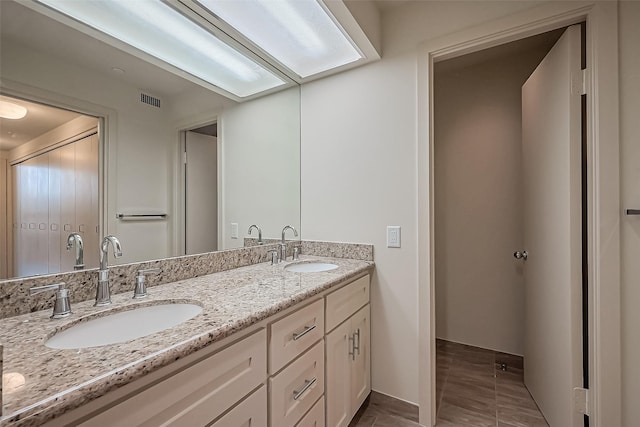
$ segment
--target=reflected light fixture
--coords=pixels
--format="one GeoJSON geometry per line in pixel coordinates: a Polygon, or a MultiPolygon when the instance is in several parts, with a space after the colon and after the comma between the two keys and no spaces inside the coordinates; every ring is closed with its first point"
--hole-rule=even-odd
{"type": "Polygon", "coordinates": [[[158,0],[119,0],[97,1],[57,0],[37,0],[41,3],[116,39],[121,41],[208,83],[221,88],[239,97],[245,97],[283,85],[285,81],[273,73],[226,44],[211,33],[167,4],[158,0]]]}
{"type": "Polygon", "coordinates": [[[226,22],[282,64],[303,78],[354,62],[364,57],[323,4],[317,0],[263,0],[241,1],[217,0],[197,0],[201,5],[226,22]]]}
{"type": "Polygon", "coordinates": [[[24,107],[8,101],[0,100],[0,118],[16,120],[21,119],[26,116],[28,110],[24,107]]]}

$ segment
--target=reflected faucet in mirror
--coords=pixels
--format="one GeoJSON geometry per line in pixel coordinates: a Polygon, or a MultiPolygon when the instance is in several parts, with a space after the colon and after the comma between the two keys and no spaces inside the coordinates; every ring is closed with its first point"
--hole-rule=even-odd
{"type": "Polygon", "coordinates": [[[280,256],[281,261],[286,261],[287,255],[286,256],[286,251],[287,247],[286,246],[285,235],[286,231],[290,229],[291,230],[293,231],[295,237],[298,237],[298,233],[296,229],[290,225],[286,225],[282,230],[281,241],[280,248],[281,246],[281,258],[280,256]]]}
{"type": "Polygon", "coordinates": [[[248,230],[248,235],[251,235],[252,229],[254,229],[254,228],[258,230],[258,245],[263,245],[264,243],[262,239],[262,232],[261,228],[254,224],[255,225],[251,225],[248,230]]]}
{"type": "Polygon", "coordinates": [[[77,233],[70,233],[67,239],[67,243],[66,250],[69,251],[75,246],[75,261],[74,270],[81,270],[85,268],[84,261],[83,244],[83,240],[81,235],[77,233]]]}
{"type": "Polygon", "coordinates": [[[104,238],[100,246],[100,269],[98,272],[98,282],[95,302],[94,306],[102,306],[111,304],[109,281],[108,258],[108,247],[110,242],[114,252],[114,257],[118,258],[122,256],[121,246],[119,241],[115,236],[109,235],[104,238]]]}

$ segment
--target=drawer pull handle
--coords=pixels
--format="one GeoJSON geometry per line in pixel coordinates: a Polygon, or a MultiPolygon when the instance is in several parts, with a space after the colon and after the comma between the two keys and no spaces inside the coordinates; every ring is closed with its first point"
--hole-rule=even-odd
{"type": "Polygon", "coordinates": [[[354,335],[357,336],[357,346],[355,343],[355,339],[354,342],[354,353],[356,349],[358,351],[358,355],[360,355],[360,330],[359,327],[354,335]]]}
{"type": "Polygon", "coordinates": [[[293,336],[293,340],[296,341],[301,338],[305,335],[310,332],[316,328],[316,325],[312,325],[314,326],[306,327],[306,325],[304,331],[298,333],[294,333],[293,336]]]}
{"type": "Polygon", "coordinates": [[[317,379],[318,378],[314,378],[311,380],[305,380],[305,384],[300,391],[293,391],[293,398],[294,400],[298,400],[310,387],[316,383],[317,379]]]}

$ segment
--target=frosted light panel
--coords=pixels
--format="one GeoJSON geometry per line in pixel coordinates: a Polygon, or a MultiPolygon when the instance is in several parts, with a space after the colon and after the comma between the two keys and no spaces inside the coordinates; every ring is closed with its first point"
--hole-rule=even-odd
{"type": "Polygon", "coordinates": [[[200,4],[225,21],[269,54],[301,77],[306,77],[356,61],[363,57],[317,0],[199,0],[200,4]]]}
{"type": "Polygon", "coordinates": [[[71,17],[207,82],[223,89],[239,97],[252,95],[284,84],[285,82],[263,67],[238,52],[221,41],[212,34],[167,5],[157,0],[119,0],[97,1],[59,0],[37,0],[51,8],[71,17]]]}

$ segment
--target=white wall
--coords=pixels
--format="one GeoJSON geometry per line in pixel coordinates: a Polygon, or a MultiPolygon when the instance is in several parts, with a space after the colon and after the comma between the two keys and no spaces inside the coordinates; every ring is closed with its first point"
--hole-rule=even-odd
{"type": "MultiPolygon", "coordinates": [[[[640,40],[640,1],[621,1],[619,10],[620,50],[620,107],[621,203],[621,209],[640,209],[640,81],[640,50],[637,45],[640,40]]],[[[621,247],[622,264],[621,279],[622,365],[623,427],[637,426],[640,416],[640,333],[638,329],[640,322],[640,216],[623,216],[621,223],[621,247]]]]}
{"type": "MultiPolygon", "coordinates": [[[[300,182],[299,178],[300,158],[300,92],[298,86],[290,89],[230,107],[224,109],[219,122],[222,148],[222,174],[221,239],[224,248],[242,247],[250,225],[255,224],[262,228],[263,238],[280,238],[282,228],[288,224],[300,231],[300,182]],[[239,227],[238,239],[231,239],[231,223],[237,223],[239,227]]],[[[293,234],[287,234],[287,239],[293,238],[293,234]]],[[[255,230],[252,237],[257,237],[255,230]]]]}
{"type": "Polygon", "coordinates": [[[521,261],[516,261],[511,254],[516,250],[523,250],[522,213],[521,87],[546,53],[545,49],[536,49],[468,65],[456,59],[436,65],[434,94],[435,98],[435,145],[436,333],[438,338],[519,355],[523,354],[524,312],[524,286],[521,261]]]}
{"type": "Polygon", "coordinates": [[[369,65],[304,85],[301,90],[302,142],[302,223],[304,238],[373,243],[376,266],[372,284],[372,389],[412,402],[418,402],[417,243],[415,237],[417,230],[417,136],[416,129],[417,59],[418,45],[425,40],[531,7],[531,2],[412,2],[383,15],[383,60],[369,65]],[[385,248],[385,229],[387,225],[402,225],[402,249],[385,248]]]}

